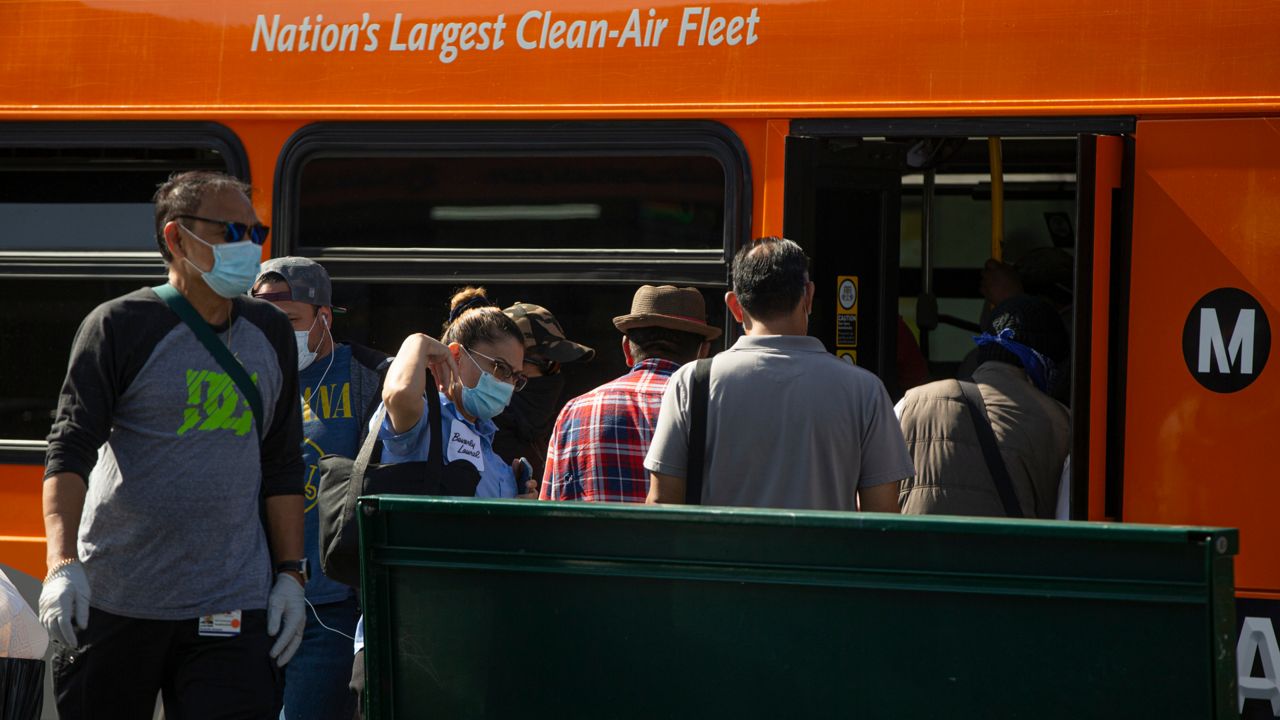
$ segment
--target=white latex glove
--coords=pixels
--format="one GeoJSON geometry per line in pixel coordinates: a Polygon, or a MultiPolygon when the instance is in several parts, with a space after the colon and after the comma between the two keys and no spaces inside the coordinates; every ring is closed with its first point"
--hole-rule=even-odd
{"type": "Polygon", "coordinates": [[[87,576],[81,563],[77,560],[59,568],[44,582],[39,599],[39,618],[52,639],[71,649],[77,649],[79,645],[73,628],[86,629],[89,617],[90,588],[87,576]]]}
{"type": "Polygon", "coordinates": [[[290,661],[302,641],[306,618],[305,592],[303,586],[293,577],[286,573],[281,573],[276,576],[275,583],[270,593],[268,601],[268,634],[277,638],[269,654],[282,667],[290,661]]]}

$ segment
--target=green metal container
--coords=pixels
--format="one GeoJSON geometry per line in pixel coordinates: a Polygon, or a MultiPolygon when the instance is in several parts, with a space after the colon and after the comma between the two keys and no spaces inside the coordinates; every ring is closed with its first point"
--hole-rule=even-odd
{"type": "Polygon", "coordinates": [[[913,517],[873,514],[662,507],[384,496],[360,500],[368,707],[372,718],[829,718],[1236,718],[1232,558],[1237,551],[1237,531],[1211,528],[913,517]]]}

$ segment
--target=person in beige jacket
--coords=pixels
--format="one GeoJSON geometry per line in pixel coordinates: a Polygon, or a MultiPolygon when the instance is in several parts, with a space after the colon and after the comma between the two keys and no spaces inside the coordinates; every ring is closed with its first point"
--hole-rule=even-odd
{"type": "MultiPolygon", "coordinates": [[[[1055,368],[1068,358],[1070,340],[1059,314],[1048,303],[1025,294],[1008,299],[994,309],[983,334],[974,339],[979,343],[978,368],[972,373],[1024,518],[1055,518],[1059,485],[1070,448],[1070,423],[1067,409],[1047,394],[1054,382],[1055,368]]],[[[985,458],[958,380],[942,380],[909,390],[895,409],[916,469],[915,477],[902,481],[898,502],[903,514],[938,514],[1005,517],[1006,513],[985,458]]]]}

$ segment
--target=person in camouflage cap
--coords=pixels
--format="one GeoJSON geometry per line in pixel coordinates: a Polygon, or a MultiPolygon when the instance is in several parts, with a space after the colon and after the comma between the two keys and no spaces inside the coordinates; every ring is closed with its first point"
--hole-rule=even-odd
{"type": "Polygon", "coordinates": [[[551,429],[562,405],[561,398],[564,387],[563,364],[591,361],[595,356],[594,349],[567,339],[562,327],[553,314],[544,307],[530,303],[518,302],[503,310],[515,323],[525,337],[525,355],[523,372],[529,379],[524,389],[514,395],[506,410],[494,419],[499,429],[494,441],[494,450],[508,462],[524,456],[532,467],[532,478],[538,481],[542,476],[551,429]]]}

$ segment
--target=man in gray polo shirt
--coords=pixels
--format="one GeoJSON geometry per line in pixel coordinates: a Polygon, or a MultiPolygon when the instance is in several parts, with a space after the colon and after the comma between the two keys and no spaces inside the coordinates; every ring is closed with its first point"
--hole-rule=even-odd
{"type": "MultiPolygon", "coordinates": [[[[898,484],[915,473],[885,387],[874,374],[835,358],[817,339],[806,335],[815,288],[808,275],[808,259],[793,241],[773,237],[760,239],[741,249],[733,260],[733,289],[726,294],[726,304],[746,333],[735,345],[715,358],[710,373],[702,499],[707,505],[898,512],[898,484]]],[[[695,365],[689,363],[674,374],[665,391],[654,438],[645,460],[651,481],[648,503],[684,502],[689,450],[690,382],[695,365]]]]}

